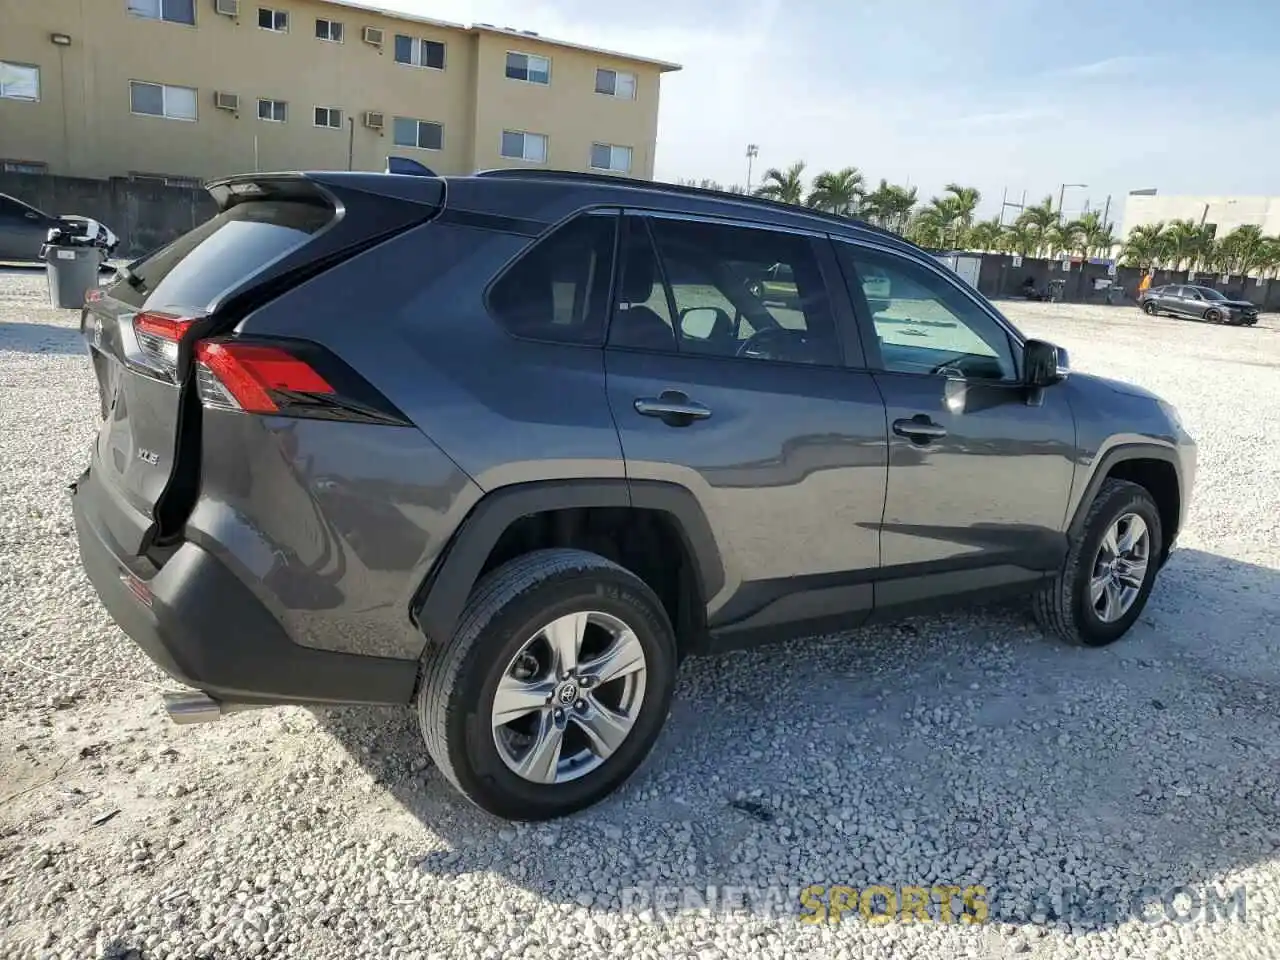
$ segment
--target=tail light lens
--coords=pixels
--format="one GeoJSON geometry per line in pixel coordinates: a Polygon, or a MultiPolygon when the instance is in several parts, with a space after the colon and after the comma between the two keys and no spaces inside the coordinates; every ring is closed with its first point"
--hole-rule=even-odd
{"type": "Polygon", "coordinates": [[[203,404],[208,407],[264,414],[281,413],[282,408],[334,395],[335,389],[305,361],[279,346],[211,340],[198,343],[196,349],[197,388],[203,404]]]}
{"type": "Polygon", "coordinates": [[[196,322],[196,318],[186,317],[160,312],[142,312],[134,317],[132,327],[136,350],[129,350],[131,360],[170,382],[177,383],[178,354],[180,342],[190,327],[196,322]]]}

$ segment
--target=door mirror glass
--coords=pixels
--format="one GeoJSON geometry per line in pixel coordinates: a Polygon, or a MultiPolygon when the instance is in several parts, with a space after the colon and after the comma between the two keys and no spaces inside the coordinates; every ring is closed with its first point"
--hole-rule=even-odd
{"type": "Polygon", "coordinates": [[[720,311],[713,307],[690,307],[682,311],[680,315],[680,332],[683,337],[692,339],[705,340],[710,337],[715,327],[720,311]]]}
{"type": "Polygon", "coordinates": [[[1053,385],[1065,379],[1069,372],[1069,358],[1065,349],[1044,341],[1029,340],[1024,344],[1023,363],[1025,381],[1028,385],[1041,387],[1053,385]]]}

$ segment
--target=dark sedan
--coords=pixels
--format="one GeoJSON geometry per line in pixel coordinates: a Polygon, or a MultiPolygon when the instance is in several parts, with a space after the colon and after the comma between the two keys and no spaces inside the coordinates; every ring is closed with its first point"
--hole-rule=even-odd
{"type": "Polygon", "coordinates": [[[38,261],[41,256],[41,249],[53,229],[61,230],[77,244],[95,246],[102,250],[104,259],[113,253],[118,243],[116,235],[99,222],[83,216],[53,216],[6,194],[0,194],[0,261],[38,261]]]}
{"type": "Polygon", "coordinates": [[[1258,319],[1258,306],[1248,301],[1230,299],[1217,290],[1209,287],[1190,285],[1170,284],[1148,289],[1139,297],[1139,305],[1150,316],[1166,313],[1178,317],[1188,317],[1214,322],[1223,322],[1233,325],[1255,325],[1258,319]]]}

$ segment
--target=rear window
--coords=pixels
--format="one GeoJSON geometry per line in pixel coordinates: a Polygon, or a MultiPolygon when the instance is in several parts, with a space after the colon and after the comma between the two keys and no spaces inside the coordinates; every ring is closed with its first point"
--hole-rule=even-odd
{"type": "Polygon", "coordinates": [[[224,292],[301,245],[333,220],[334,211],[328,206],[292,201],[262,200],[241,203],[225,211],[131,267],[130,276],[114,286],[110,295],[140,309],[184,308],[199,311],[224,292]]]}

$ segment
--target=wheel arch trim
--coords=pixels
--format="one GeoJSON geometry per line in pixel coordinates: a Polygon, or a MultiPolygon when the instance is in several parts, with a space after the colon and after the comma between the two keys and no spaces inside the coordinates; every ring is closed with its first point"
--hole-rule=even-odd
{"type": "MultiPolygon", "coordinates": [[[[1089,508],[1113,468],[1120,463],[1141,460],[1156,460],[1166,462],[1173,468],[1178,480],[1179,501],[1178,529],[1180,529],[1186,508],[1186,492],[1183,488],[1184,480],[1181,472],[1177,450],[1171,446],[1155,443],[1124,442],[1111,447],[1095,458],[1088,480],[1073,507],[1067,533],[1077,537],[1082,531],[1089,508]]],[[[1169,531],[1165,531],[1165,552],[1172,538],[1169,531]]]]}
{"type": "Polygon", "coordinates": [[[694,495],[681,485],[659,481],[629,481],[618,477],[584,480],[535,481],[498,488],[486,494],[472,508],[413,597],[410,615],[427,640],[427,646],[447,642],[453,633],[472,588],[494,546],[510,525],[521,517],[560,509],[606,507],[647,509],[668,514],[693,562],[702,603],[720,591],[725,583],[724,567],[709,522],[694,495]]]}

